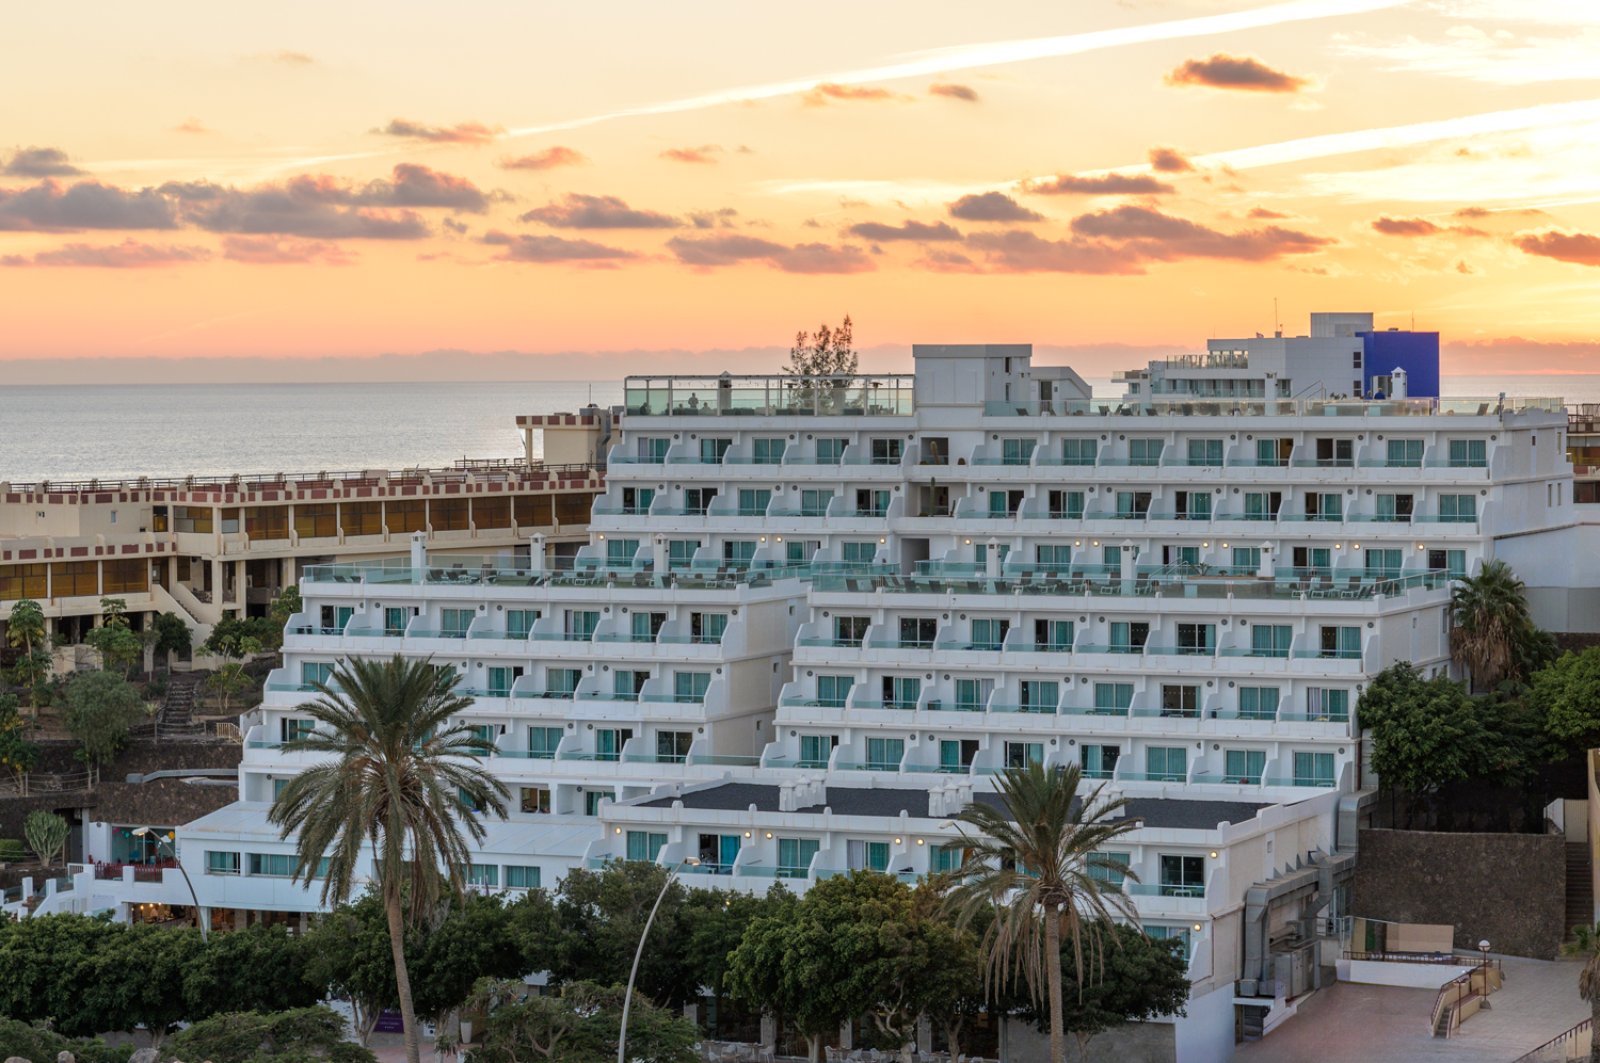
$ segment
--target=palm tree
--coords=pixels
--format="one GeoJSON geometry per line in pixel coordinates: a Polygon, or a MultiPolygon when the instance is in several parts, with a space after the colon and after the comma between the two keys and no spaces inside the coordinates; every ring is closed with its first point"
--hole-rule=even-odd
{"type": "Polygon", "coordinates": [[[1065,1063],[1061,952],[1063,940],[1069,938],[1079,987],[1085,984],[1085,968],[1097,965],[1100,946],[1093,927],[1117,914],[1137,923],[1131,899],[1121,890],[1120,877],[1137,878],[1137,874],[1102,853],[1105,846],[1137,827],[1137,820],[1110,818],[1125,807],[1123,798],[1102,798],[1100,786],[1080,798],[1081,770],[1076,766],[1047,769],[1038,762],[1007,770],[996,779],[1000,804],[972,802],[956,817],[959,824],[975,829],[971,836],[962,828],[966,855],[950,898],[964,922],[991,906],[995,915],[981,942],[987,958],[986,979],[990,987],[1003,988],[1020,973],[1036,1004],[1048,997],[1051,1063],[1065,1063]]]}
{"type": "Polygon", "coordinates": [[[296,882],[323,875],[322,904],[333,907],[348,900],[364,842],[372,843],[375,887],[385,906],[409,1063],[420,1063],[414,1006],[404,953],[404,900],[412,922],[434,911],[447,894],[461,895],[471,857],[468,838],[480,843],[485,835],[480,812],[505,817],[506,788],[474,763],[493,747],[463,724],[449,721],[473,703],[453,693],[454,672],[425,660],[407,660],[398,655],[387,661],[355,660],[315,687],[321,696],[300,708],[321,726],[284,746],[286,750],[326,754],[330,757],[290,779],[275,801],[268,818],[281,827],[281,838],[297,832],[296,882]]]}
{"type": "Polygon", "coordinates": [[[34,706],[40,663],[35,656],[35,647],[43,647],[46,640],[46,621],[42,609],[36,601],[24,598],[14,602],[6,624],[6,640],[12,646],[22,650],[22,657],[17,669],[19,676],[23,677],[29,689],[29,706],[34,706]]]}
{"type": "Polygon", "coordinates": [[[1578,986],[1580,997],[1590,1003],[1592,1012],[1591,1027],[1592,1034],[1590,1056],[1591,1063],[1600,1063],[1600,924],[1573,927],[1573,939],[1562,946],[1563,954],[1583,959],[1584,965],[1579,975],[1578,986]]]}
{"type": "Polygon", "coordinates": [[[1484,564],[1476,575],[1458,581],[1452,591],[1450,633],[1452,659],[1468,668],[1475,686],[1481,689],[1492,689],[1502,679],[1516,676],[1519,669],[1519,645],[1535,629],[1529,613],[1524,584],[1504,561],[1492,560],[1484,564]]]}

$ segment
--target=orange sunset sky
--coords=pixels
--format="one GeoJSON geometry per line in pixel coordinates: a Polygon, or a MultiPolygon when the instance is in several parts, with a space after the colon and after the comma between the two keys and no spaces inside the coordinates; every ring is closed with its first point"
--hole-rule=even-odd
{"type": "Polygon", "coordinates": [[[1600,4],[1590,0],[1144,0],[971,4],[938,0],[804,3],[285,3],[20,6],[8,12],[8,49],[0,83],[0,366],[79,358],[366,356],[430,351],[649,352],[783,346],[796,328],[853,314],[858,344],[874,349],[918,342],[1023,341],[1085,349],[1080,369],[1105,373],[1130,359],[1092,353],[1096,345],[1198,347],[1206,337],[1271,330],[1274,297],[1287,330],[1301,332],[1311,309],[1374,310],[1383,325],[1440,329],[1450,369],[1477,373],[1600,370],[1600,4]]]}

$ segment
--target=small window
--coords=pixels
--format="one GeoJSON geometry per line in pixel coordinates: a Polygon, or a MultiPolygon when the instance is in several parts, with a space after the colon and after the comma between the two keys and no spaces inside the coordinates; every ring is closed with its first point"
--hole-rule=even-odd
{"type": "Polygon", "coordinates": [[[206,851],[206,873],[218,875],[239,875],[241,866],[239,852],[206,851]]]}
{"type": "Polygon", "coordinates": [[[513,889],[533,889],[540,888],[541,882],[540,868],[536,866],[518,865],[507,865],[505,869],[506,875],[506,887],[513,889]]]}

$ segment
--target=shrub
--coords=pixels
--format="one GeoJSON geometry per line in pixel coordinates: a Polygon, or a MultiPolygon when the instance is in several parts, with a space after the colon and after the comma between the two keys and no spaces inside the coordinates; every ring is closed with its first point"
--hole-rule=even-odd
{"type": "Polygon", "coordinates": [[[134,1049],[134,1045],[111,1046],[98,1039],[86,1040],[68,1038],[41,1025],[24,1023],[0,1016],[0,1058],[18,1057],[36,1061],[54,1061],[61,1052],[70,1052],[79,1063],[127,1063],[134,1049]]]}
{"type": "Polygon", "coordinates": [[[0,838],[0,862],[14,862],[23,860],[26,856],[26,850],[22,841],[18,839],[6,838],[0,838]]]}
{"type": "Polygon", "coordinates": [[[170,1037],[162,1054],[171,1058],[227,1060],[242,1063],[282,1063],[329,1059],[335,1063],[377,1063],[370,1051],[342,1040],[345,1024],[341,1016],[321,1006],[272,1013],[240,1012],[217,1015],[196,1023],[170,1037]]]}

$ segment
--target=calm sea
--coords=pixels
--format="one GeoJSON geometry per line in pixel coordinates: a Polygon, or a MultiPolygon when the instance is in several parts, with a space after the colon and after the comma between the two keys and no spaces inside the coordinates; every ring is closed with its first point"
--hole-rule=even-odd
{"type": "MultiPolygon", "coordinates": [[[[460,458],[515,457],[523,451],[516,415],[573,411],[590,401],[604,406],[621,402],[620,381],[581,382],[172,385],[0,387],[0,482],[201,474],[302,472],[447,465],[460,458]]],[[[1600,374],[1447,378],[1446,393],[1459,396],[1554,395],[1571,402],[1600,402],[1600,374]]],[[[1108,380],[1094,380],[1097,394],[1117,394],[1108,380]]]]}

